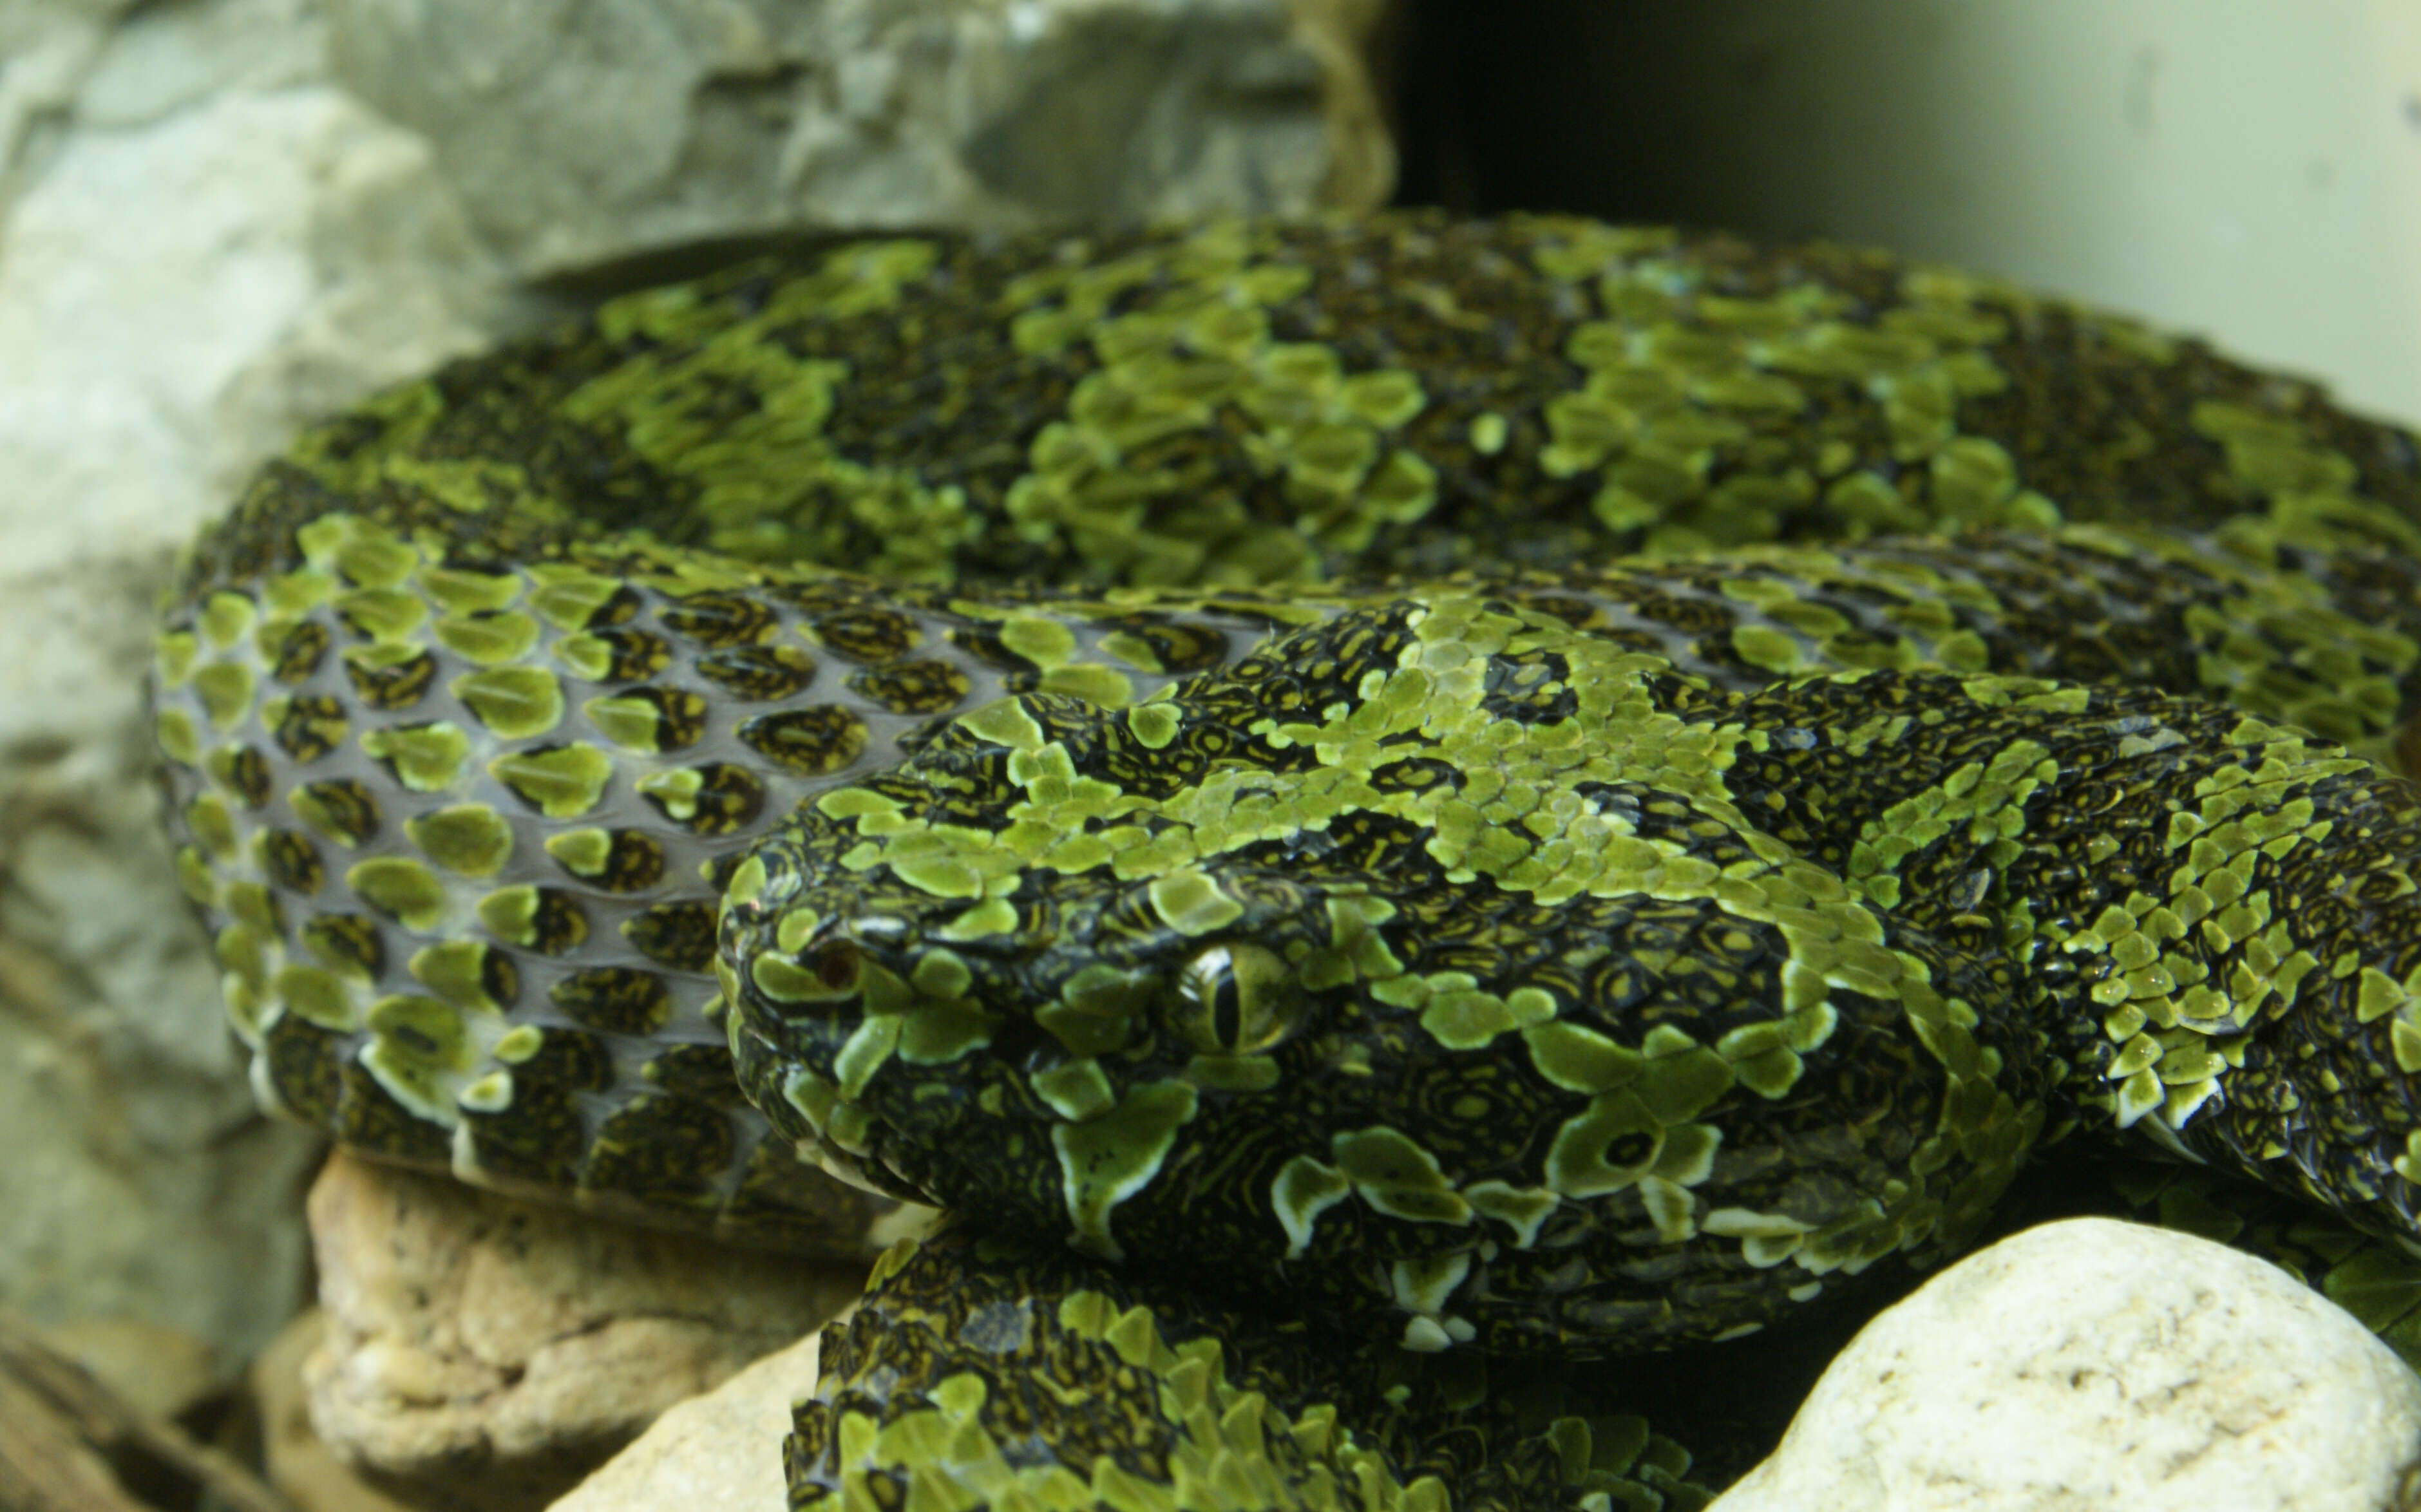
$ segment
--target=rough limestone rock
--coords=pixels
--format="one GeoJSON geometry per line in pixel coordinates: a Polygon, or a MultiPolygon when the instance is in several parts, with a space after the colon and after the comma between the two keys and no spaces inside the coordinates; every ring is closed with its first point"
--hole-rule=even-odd
{"type": "Polygon", "coordinates": [[[232,1363],[251,1356],[304,1299],[304,1239],[293,1209],[316,1146],[255,1115],[219,1010],[218,973],[184,912],[157,825],[150,744],[138,696],[152,600],[179,550],[252,466],[304,422],[603,289],[681,266],[668,250],[817,224],[1014,225],[1072,217],[1370,206],[1385,195],[1391,158],[1359,53],[1375,0],[0,0],[0,1299],[47,1325],[101,1314],[143,1318],[194,1334],[232,1363]]]}
{"type": "Polygon", "coordinates": [[[311,1429],[303,1378],[304,1363],[324,1337],[325,1317],[315,1308],[296,1317],[255,1361],[248,1374],[252,1397],[258,1413],[266,1479],[299,1512],[412,1512],[408,1505],[369,1486],[323,1443],[311,1429]]]}
{"type": "Polygon", "coordinates": [[[1387,192],[1393,159],[1357,51],[1378,8],[1369,0],[1051,0],[1006,7],[990,0],[844,0],[808,7],[773,0],[621,0],[582,7],[583,24],[567,37],[565,3],[501,6],[487,0],[328,0],[334,60],[344,85],[384,115],[424,134],[484,237],[521,277],[580,270],[631,250],[796,224],[1009,225],[1374,205],[1387,192]]]}
{"type": "Polygon", "coordinates": [[[471,344],[479,334],[457,302],[484,296],[460,265],[483,256],[445,200],[423,145],[316,77],[321,45],[300,0],[133,7],[39,3],[0,6],[0,1295],[46,1323],[101,1315],[140,1317],[192,1333],[237,1362],[259,1347],[304,1299],[305,1242],[293,1208],[315,1155],[312,1139],[258,1117],[223,1024],[215,969],[172,881],[139,693],[150,602],[182,540],[223,501],[230,479],[305,413],[471,344]]]}
{"type": "Polygon", "coordinates": [[[658,1512],[666,1508],[779,1508],[785,1501],[780,1443],[791,1426],[791,1404],[813,1394],[818,1375],[821,1331],[756,1363],[711,1393],[670,1409],[636,1441],[550,1508],[548,1512],[658,1512]]]}
{"type": "Polygon", "coordinates": [[[717,1385],[752,1361],[805,1336],[857,1295],[863,1271],[616,1225],[468,1189],[450,1180],[336,1157],[315,1184],[307,1206],[328,1331],[303,1368],[314,1428],[337,1453],[422,1506],[492,1512],[543,1505],[620,1448],[667,1407],[717,1385]]]}
{"type": "Polygon", "coordinates": [[[1713,1504],[1719,1512],[1927,1512],[1936,1508],[1973,1512],[2208,1512],[2218,1507],[2284,1512],[2407,1512],[2421,1505],[2421,1380],[2349,1315],[2273,1267],[2226,1246],[2175,1232],[2096,1218],[2037,1226],[1965,1259],[1871,1322],[1828,1368],[1774,1455],[1713,1504]]]}

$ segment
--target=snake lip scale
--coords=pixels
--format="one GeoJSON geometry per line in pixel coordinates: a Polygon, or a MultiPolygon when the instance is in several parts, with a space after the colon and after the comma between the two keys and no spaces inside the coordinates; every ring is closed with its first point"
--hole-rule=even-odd
{"type": "Polygon", "coordinates": [[[1986,1233],[2020,1172],[2132,1153],[2101,1198],[2259,1247],[2410,1349],[2421,1164],[2421,806],[2398,771],[2421,684],[2421,458],[2411,436],[2196,344],[1962,273],[1832,246],[1777,248],[1546,216],[1473,224],[1414,214],[1058,235],[843,238],[608,304],[587,321],[445,369],[310,430],[200,539],[164,601],[151,683],[181,882],[206,921],[260,1099],[371,1155],[747,1245],[882,1257],[783,1453],[793,1504],[864,1512],[1282,1506],[1601,1512],[1695,1505],[1758,1446],[1642,1414],[1640,1353],[1746,1338],[1938,1263],[1986,1233]]]}

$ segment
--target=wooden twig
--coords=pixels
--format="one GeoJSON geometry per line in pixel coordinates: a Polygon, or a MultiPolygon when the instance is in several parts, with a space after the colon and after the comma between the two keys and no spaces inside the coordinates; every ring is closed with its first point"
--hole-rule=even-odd
{"type": "Polygon", "coordinates": [[[133,1450],[213,1492],[234,1512],[294,1512],[289,1503],[228,1455],[193,1439],[173,1422],[148,1416],[130,1407],[80,1365],[53,1349],[20,1317],[0,1310],[0,1506],[30,1512],[148,1512],[122,1489],[102,1457],[112,1450],[133,1450]]]}
{"type": "Polygon", "coordinates": [[[0,1371],[0,1506],[30,1512],[150,1512],[127,1495],[98,1451],[80,1433],[76,1425],[53,1409],[42,1396],[0,1371]]]}

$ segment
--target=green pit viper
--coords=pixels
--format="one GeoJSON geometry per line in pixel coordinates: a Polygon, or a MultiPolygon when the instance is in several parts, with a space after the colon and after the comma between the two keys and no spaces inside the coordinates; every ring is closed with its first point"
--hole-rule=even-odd
{"type": "Polygon", "coordinates": [[[1967,275],[1827,246],[1784,250],[1551,217],[1474,224],[1411,214],[1055,236],[843,238],[607,304],[583,325],[446,368],[308,431],[196,545],[167,600],[153,680],[183,885],[205,914],[260,1098],[365,1152],[750,1243],[884,1255],[786,1450],[793,1505],[861,1511],[1690,1507],[1721,1474],[1617,1400],[1661,1367],[1631,1355],[1739,1337],[1958,1252],[2040,1147],[2137,1149],[2253,1182],[2138,1187],[2167,1218],[2261,1238],[2409,1348],[2421,1335],[2408,1240],[2421,1196],[2421,803],[2391,767],[2421,690],[2421,455],[2413,437],[2203,347],[1967,275]]]}

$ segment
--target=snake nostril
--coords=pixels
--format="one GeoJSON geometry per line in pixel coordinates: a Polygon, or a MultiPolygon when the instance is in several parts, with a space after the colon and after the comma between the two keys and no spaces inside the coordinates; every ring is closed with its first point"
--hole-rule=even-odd
{"type": "Polygon", "coordinates": [[[862,1010],[867,961],[860,943],[844,934],[800,930],[785,939],[788,928],[765,928],[736,918],[736,910],[727,915],[722,944],[725,990],[779,1021],[828,1021],[851,1016],[862,1010]]]}
{"type": "Polygon", "coordinates": [[[845,939],[832,939],[821,943],[804,957],[802,963],[824,988],[836,993],[846,991],[854,987],[859,975],[861,957],[855,944],[845,939]]]}

